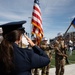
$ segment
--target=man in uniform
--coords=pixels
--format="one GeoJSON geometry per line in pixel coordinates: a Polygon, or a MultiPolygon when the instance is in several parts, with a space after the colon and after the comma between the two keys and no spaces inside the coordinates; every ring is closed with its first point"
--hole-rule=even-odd
{"type": "MultiPolygon", "coordinates": [[[[48,39],[47,41],[47,38],[44,37],[42,40],[40,47],[45,51],[50,58],[51,58],[51,52],[47,43],[48,39]]],[[[48,65],[42,68],[42,74],[40,75],[49,75],[50,63],[48,65]]]]}
{"type": "Polygon", "coordinates": [[[58,35],[57,40],[55,42],[55,61],[56,71],[56,75],[64,75],[64,69],[65,63],[65,59],[67,56],[65,53],[65,46],[64,41],[62,35],[58,35]]]}

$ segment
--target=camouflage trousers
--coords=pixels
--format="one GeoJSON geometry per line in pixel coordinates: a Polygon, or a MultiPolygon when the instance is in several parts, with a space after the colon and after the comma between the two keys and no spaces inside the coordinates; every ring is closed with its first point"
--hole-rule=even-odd
{"type": "Polygon", "coordinates": [[[49,63],[48,65],[42,68],[42,70],[41,75],[49,75],[49,71],[50,65],[49,63]]]}
{"type": "Polygon", "coordinates": [[[35,75],[39,75],[39,68],[35,68],[37,69],[32,69],[32,74],[35,75]]]}
{"type": "Polygon", "coordinates": [[[65,62],[65,58],[63,58],[63,59],[58,61],[57,59],[56,62],[56,75],[64,75],[64,70],[65,62]]]}
{"type": "MultiPolygon", "coordinates": [[[[42,70],[41,75],[49,75],[50,63],[48,65],[42,68],[42,70]]],[[[49,57],[50,58],[51,51],[45,51],[46,53],[49,57]]]]}

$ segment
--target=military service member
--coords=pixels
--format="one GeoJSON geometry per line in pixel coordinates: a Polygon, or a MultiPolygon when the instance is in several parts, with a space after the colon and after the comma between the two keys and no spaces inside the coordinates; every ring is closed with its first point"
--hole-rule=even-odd
{"type": "Polygon", "coordinates": [[[55,46],[54,44],[55,48],[55,61],[56,71],[56,75],[64,75],[64,69],[65,63],[65,59],[67,56],[65,53],[65,46],[64,41],[62,37],[62,35],[59,35],[57,38],[56,42],[55,40],[55,46]]]}
{"type": "MultiPolygon", "coordinates": [[[[50,59],[51,57],[51,52],[47,43],[48,42],[47,38],[44,37],[42,40],[40,47],[46,52],[49,57],[50,59]]],[[[48,65],[42,68],[42,74],[40,75],[49,75],[50,63],[48,65]]]]}
{"type": "Polygon", "coordinates": [[[50,60],[47,54],[40,48],[34,44],[30,38],[27,38],[29,37],[25,34],[25,30],[23,29],[26,29],[22,26],[25,22],[26,24],[26,21],[20,21],[18,22],[12,22],[1,25],[0,26],[1,27],[2,27],[3,32],[2,36],[3,34],[3,39],[0,45],[0,75],[32,75],[31,70],[35,68],[40,68],[45,66],[49,64],[50,60]],[[27,48],[23,48],[19,47],[19,44],[22,40],[22,36],[24,36],[31,47],[32,49],[27,48]],[[42,61],[39,61],[40,60],[42,61]]]}

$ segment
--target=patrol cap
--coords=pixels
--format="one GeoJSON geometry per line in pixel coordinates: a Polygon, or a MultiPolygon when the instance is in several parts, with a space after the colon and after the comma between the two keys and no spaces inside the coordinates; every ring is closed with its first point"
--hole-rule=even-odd
{"type": "Polygon", "coordinates": [[[15,30],[19,29],[24,31],[25,32],[24,28],[25,29],[22,25],[25,23],[27,22],[25,21],[18,21],[16,22],[11,22],[4,24],[0,25],[1,28],[2,26],[3,34],[3,35],[7,34],[12,31],[15,30]]]}

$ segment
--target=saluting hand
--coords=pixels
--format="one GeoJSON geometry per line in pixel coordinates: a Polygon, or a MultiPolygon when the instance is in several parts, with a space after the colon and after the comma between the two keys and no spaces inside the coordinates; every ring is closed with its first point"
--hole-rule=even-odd
{"type": "Polygon", "coordinates": [[[31,39],[25,34],[24,35],[24,36],[27,40],[29,44],[33,47],[35,45],[31,39]]]}

